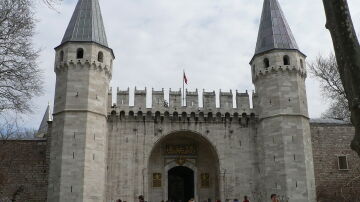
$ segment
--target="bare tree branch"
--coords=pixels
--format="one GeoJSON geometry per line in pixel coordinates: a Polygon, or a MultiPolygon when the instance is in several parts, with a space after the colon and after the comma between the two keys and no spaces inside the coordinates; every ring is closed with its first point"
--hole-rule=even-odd
{"type": "Polygon", "coordinates": [[[318,56],[316,60],[308,65],[311,75],[315,78],[319,80],[321,87],[321,91],[323,95],[331,101],[330,108],[321,116],[324,118],[329,118],[350,121],[350,112],[348,104],[346,97],[345,91],[342,84],[335,55],[331,53],[328,57],[318,56]]]}
{"type": "Polygon", "coordinates": [[[0,114],[6,110],[11,110],[19,112],[27,112],[31,111],[31,99],[35,96],[39,96],[42,92],[42,73],[37,64],[38,50],[34,49],[32,41],[35,25],[34,14],[32,10],[32,0],[2,0],[0,3],[0,114]]]}

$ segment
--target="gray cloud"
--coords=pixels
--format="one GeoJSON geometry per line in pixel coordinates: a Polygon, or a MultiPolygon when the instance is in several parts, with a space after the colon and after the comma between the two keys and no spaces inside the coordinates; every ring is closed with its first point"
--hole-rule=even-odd
{"type": "MultiPolygon", "coordinates": [[[[101,7],[110,47],[114,50],[116,57],[114,68],[112,86],[124,89],[136,86],[140,88],[148,87],[157,89],[166,88],[179,89],[182,85],[182,68],[186,69],[189,82],[188,88],[193,91],[195,88],[211,90],[223,89],[225,91],[238,89],[240,91],[253,90],[249,62],[254,52],[262,6],[262,0],[117,0],[100,0],[101,7]]],[[[37,8],[37,17],[39,21],[35,42],[42,50],[40,58],[40,64],[45,73],[45,95],[34,100],[36,106],[34,115],[27,116],[25,125],[31,127],[37,127],[40,122],[48,101],[52,104],[54,95],[55,75],[53,71],[54,55],[53,48],[59,45],[77,1],[66,0],[58,9],[59,13],[41,6],[37,8]]],[[[312,60],[319,54],[328,54],[332,49],[331,38],[325,27],[325,16],[321,1],[305,0],[300,1],[290,0],[279,0],[301,50],[308,55],[308,61],[312,60]]],[[[327,107],[326,100],[322,99],[317,81],[308,77],[307,84],[310,117],[318,117],[327,107]]],[[[349,0],[353,19],[357,29],[360,25],[360,2],[356,0],[349,0]]]]}

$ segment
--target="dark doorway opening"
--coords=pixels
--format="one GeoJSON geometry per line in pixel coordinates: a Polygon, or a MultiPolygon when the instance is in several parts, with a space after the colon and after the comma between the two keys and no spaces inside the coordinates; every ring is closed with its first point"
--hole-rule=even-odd
{"type": "Polygon", "coordinates": [[[194,171],[186,167],[180,166],[178,166],[168,171],[168,197],[169,201],[174,202],[187,202],[189,199],[194,198],[194,171]]]}

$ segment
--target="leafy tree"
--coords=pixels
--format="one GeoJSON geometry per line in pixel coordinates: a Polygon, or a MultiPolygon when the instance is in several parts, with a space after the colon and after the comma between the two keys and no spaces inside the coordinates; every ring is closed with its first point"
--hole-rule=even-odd
{"type": "Polygon", "coordinates": [[[326,27],[330,32],[332,37],[339,73],[344,89],[351,113],[351,121],[355,127],[355,136],[350,147],[360,155],[360,46],[353,24],[348,5],[347,0],[323,0],[327,20],[326,27]]]}

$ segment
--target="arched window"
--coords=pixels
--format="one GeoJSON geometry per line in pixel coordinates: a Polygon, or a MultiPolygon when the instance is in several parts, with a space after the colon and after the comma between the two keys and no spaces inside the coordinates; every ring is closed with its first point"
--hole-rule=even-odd
{"type": "Polygon", "coordinates": [[[300,62],[301,68],[304,68],[304,64],[302,59],[300,59],[300,62]]]}
{"type": "Polygon", "coordinates": [[[98,54],[98,62],[103,62],[104,57],[103,52],[100,51],[98,54]]]}
{"type": "Polygon", "coordinates": [[[64,59],[64,52],[62,50],[60,53],[60,61],[62,62],[64,59]]]}
{"type": "Polygon", "coordinates": [[[82,59],[84,56],[84,50],[82,48],[78,48],[77,51],[77,59],[82,59]]]}
{"type": "Polygon", "coordinates": [[[266,68],[270,67],[270,63],[268,58],[265,58],[263,62],[264,62],[264,64],[265,68],[266,68]]]}
{"type": "Polygon", "coordinates": [[[284,65],[290,65],[290,60],[289,56],[285,55],[283,58],[283,61],[284,65]]]}

